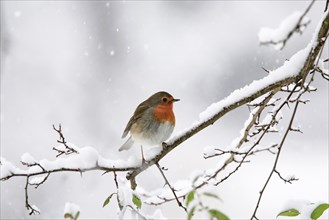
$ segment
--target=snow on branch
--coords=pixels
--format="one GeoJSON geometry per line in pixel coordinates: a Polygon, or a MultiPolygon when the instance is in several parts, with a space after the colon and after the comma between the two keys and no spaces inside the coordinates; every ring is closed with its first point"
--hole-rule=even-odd
{"type": "Polygon", "coordinates": [[[276,49],[283,49],[288,40],[290,39],[295,32],[298,33],[302,33],[303,31],[307,26],[310,22],[310,20],[306,15],[316,0],[312,0],[312,1],[304,13],[297,11],[290,15],[281,22],[278,28],[274,29],[266,27],[265,28],[261,28],[258,34],[258,37],[261,45],[265,45],[270,44],[274,45],[275,50],[276,49]]]}

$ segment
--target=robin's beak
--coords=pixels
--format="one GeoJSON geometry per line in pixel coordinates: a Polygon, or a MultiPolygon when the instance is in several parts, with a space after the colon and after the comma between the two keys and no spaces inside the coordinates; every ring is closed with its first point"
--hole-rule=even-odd
{"type": "Polygon", "coordinates": [[[174,99],[171,101],[175,102],[180,101],[180,99],[174,99]]]}

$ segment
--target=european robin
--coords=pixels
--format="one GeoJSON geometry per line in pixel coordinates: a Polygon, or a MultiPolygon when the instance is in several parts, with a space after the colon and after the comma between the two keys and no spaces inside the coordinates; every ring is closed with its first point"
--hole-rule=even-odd
{"type": "Polygon", "coordinates": [[[172,133],[174,129],[175,123],[175,116],[173,110],[173,103],[180,100],[174,98],[168,92],[161,91],[154,94],[146,100],[139,104],[136,109],[133,115],[130,119],[123,133],[122,138],[124,138],[128,135],[129,131],[131,136],[119,149],[119,151],[126,150],[130,149],[134,143],[134,142],[140,144],[142,150],[142,146],[151,146],[160,144],[169,138],[172,133]]]}

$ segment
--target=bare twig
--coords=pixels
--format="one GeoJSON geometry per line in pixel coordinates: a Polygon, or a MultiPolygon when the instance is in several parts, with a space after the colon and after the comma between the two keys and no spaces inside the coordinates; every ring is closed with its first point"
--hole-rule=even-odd
{"type": "Polygon", "coordinates": [[[269,73],[271,72],[263,67],[260,67],[267,73],[269,73]]]}
{"type": "Polygon", "coordinates": [[[287,183],[292,184],[293,181],[298,181],[299,179],[292,176],[293,177],[287,178],[282,177],[282,176],[279,171],[278,172],[275,168],[274,172],[278,174],[276,175],[280,176],[278,177],[284,181],[284,183],[287,183]]]}
{"type": "Polygon", "coordinates": [[[329,74],[325,73],[321,68],[317,67],[316,66],[315,71],[319,72],[324,79],[328,81],[329,81],[329,74]]]}
{"type": "Polygon", "coordinates": [[[120,210],[124,210],[122,209],[124,208],[120,200],[119,187],[118,181],[117,178],[117,174],[115,170],[115,168],[113,165],[113,170],[114,180],[116,188],[116,190],[117,190],[115,194],[118,196],[116,196],[117,198],[117,202],[120,210]]]}
{"type": "Polygon", "coordinates": [[[36,162],[31,164],[23,161],[21,161],[22,164],[28,167],[38,166],[39,167],[44,171],[46,171],[43,166],[39,165],[41,164],[36,162]]]}
{"type": "Polygon", "coordinates": [[[54,124],[53,127],[53,128],[59,135],[59,140],[57,140],[57,142],[64,145],[65,146],[65,150],[62,150],[55,147],[53,147],[53,150],[57,151],[59,153],[55,156],[57,157],[61,156],[63,154],[68,155],[74,153],[78,153],[78,151],[67,145],[67,143],[64,136],[62,132],[61,125],[62,124],[59,124],[59,128],[57,130],[54,124]]]}
{"type": "MultiPolygon", "coordinates": [[[[294,107],[292,115],[287,128],[281,141],[279,145],[277,154],[271,171],[264,185],[259,194],[259,197],[251,219],[257,219],[256,216],[257,211],[264,192],[274,172],[278,174],[280,178],[286,182],[297,180],[299,179],[294,178],[289,179],[291,180],[287,180],[281,176],[279,172],[277,170],[277,165],[283,145],[289,132],[293,130],[292,127],[293,122],[299,105],[300,101],[301,96],[307,92],[310,85],[313,80],[314,76],[314,74],[312,74],[310,79],[308,83],[303,87],[304,89],[305,90],[300,92],[297,98],[298,101],[295,102],[295,107],[294,107]]],[[[307,74],[304,79],[300,80],[303,85],[307,76],[307,74]]],[[[294,92],[290,93],[293,94],[293,93],[294,92]]]]}
{"type": "Polygon", "coordinates": [[[44,178],[43,179],[43,180],[37,183],[30,183],[30,185],[34,185],[35,187],[36,188],[37,188],[42,184],[45,182],[46,182],[46,181],[50,175],[50,172],[48,172],[44,178]]]}
{"type": "Polygon", "coordinates": [[[165,182],[168,186],[172,192],[179,207],[183,208],[186,213],[187,211],[186,207],[182,205],[182,204],[179,200],[176,194],[175,190],[171,185],[165,175],[160,165],[158,164],[160,163],[156,163],[156,165],[161,174],[165,181],[165,182]]]}
{"type": "Polygon", "coordinates": [[[282,139],[278,148],[278,151],[275,158],[274,164],[270,173],[263,187],[259,193],[259,195],[257,203],[253,213],[251,219],[257,219],[256,214],[261,200],[264,192],[272,176],[276,169],[279,158],[281,153],[282,147],[284,143],[289,132],[296,114],[299,103],[300,102],[296,102],[291,118],[287,129],[282,139]]]}
{"type": "Polygon", "coordinates": [[[219,152],[213,155],[208,156],[204,155],[204,158],[207,159],[212,157],[219,156],[226,154],[241,155],[246,155],[248,156],[258,154],[256,153],[267,151],[271,153],[271,154],[275,154],[276,153],[271,150],[277,147],[277,144],[273,144],[272,146],[266,148],[254,150],[249,152],[244,152],[229,150],[215,149],[213,149],[219,152]]]}
{"type": "Polygon", "coordinates": [[[36,214],[40,214],[40,212],[35,206],[31,205],[30,205],[28,197],[28,189],[29,181],[29,177],[26,178],[25,191],[25,205],[26,207],[29,211],[29,215],[36,214]]]}

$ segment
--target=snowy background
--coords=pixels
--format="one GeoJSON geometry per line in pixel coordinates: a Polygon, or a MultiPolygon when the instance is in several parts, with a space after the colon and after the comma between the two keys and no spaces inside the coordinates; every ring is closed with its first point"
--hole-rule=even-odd
{"type": "MultiPolygon", "coordinates": [[[[225,97],[235,90],[267,74],[261,67],[272,70],[278,67],[288,58],[300,49],[304,48],[310,40],[324,8],[324,1],[316,2],[308,15],[313,20],[302,36],[295,35],[282,52],[269,47],[259,46],[257,34],[261,27],[277,28],[282,20],[297,10],[302,11],[309,5],[308,1],[232,2],[228,1],[190,2],[169,1],[165,2],[108,1],[63,1],[59,2],[39,1],[1,1],[1,155],[18,166],[22,154],[29,152],[35,159],[55,159],[55,153],[51,149],[56,145],[57,135],[52,129],[52,124],[62,123],[66,139],[78,146],[92,146],[106,159],[125,159],[135,154],[139,157],[139,151],[119,153],[118,149],[124,141],[120,137],[130,116],[139,103],[157,91],[166,90],[182,101],[175,104],[176,124],[175,133],[189,126],[208,105],[225,97]]],[[[260,207],[259,217],[273,219],[290,200],[307,200],[311,202],[328,202],[328,83],[319,78],[313,85],[318,87],[318,92],[308,95],[312,103],[301,107],[297,115],[297,123],[305,134],[290,133],[279,162],[280,173],[286,175],[294,174],[300,180],[292,184],[285,184],[276,177],[272,179],[260,207]]],[[[102,209],[103,200],[115,190],[112,175],[100,176],[101,172],[84,174],[72,173],[53,174],[39,189],[30,188],[30,203],[38,205],[42,215],[29,216],[24,203],[24,178],[16,178],[1,183],[1,218],[62,219],[66,201],[76,203],[81,207],[81,218],[116,218],[117,207],[114,201],[102,209]]],[[[161,161],[161,165],[170,169],[166,173],[172,182],[189,178],[193,172],[210,168],[216,164],[216,160],[203,160],[203,148],[209,146],[226,146],[237,136],[249,114],[248,109],[244,107],[228,114],[215,124],[182,144],[161,161]]],[[[272,165],[273,155],[264,153],[252,159],[252,163],[243,166],[236,175],[219,187],[217,192],[223,201],[218,208],[232,218],[249,218],[257,200],[258,192],[263,185],[272,165]]],[[[163,187],[163,181],[158,171],[152,167],[136,180],[148,190],[163,187]]],[[[161,208],[163,215],[169,218],[185,218],[187,214],[174,203],[168,203],[161,208]]],[[[152,213],[156,208],[145,206],[145,213],[152,213]]]]}

